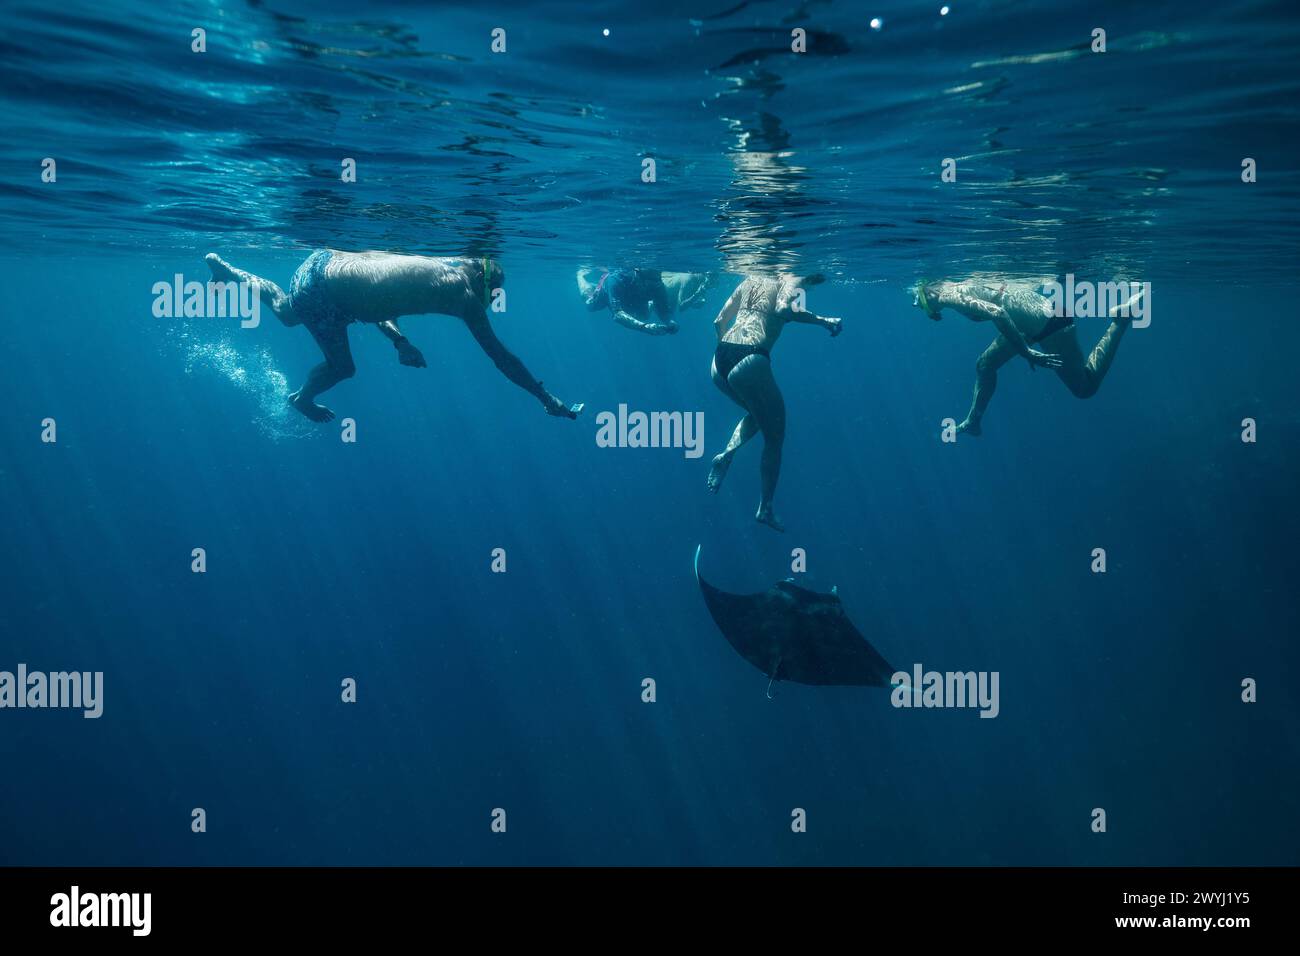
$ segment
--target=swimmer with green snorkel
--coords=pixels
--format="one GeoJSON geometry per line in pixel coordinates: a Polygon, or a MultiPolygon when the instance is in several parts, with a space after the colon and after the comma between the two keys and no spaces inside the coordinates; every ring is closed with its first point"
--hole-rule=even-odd
{"type": "Polygon", "coordinates": [[[977,322],[992,321],[1000,334],[977,360],[975,388],[971,408],[958,430],[974,436],[982,434],[982,419],[997,385],[997,370],[1018,354],[1026,358],[1031,367],[1052,368],[1075,397],[1089,398],[1097,392],[1115,357],[1120,341],[1132,322],[1141,291],[1108,312],[1111,323],[1086,360],[1078,342],[1073,316],[1055,310],[1052,299],[1030,283],[994,283],[921,280],[914,288],[914,304],[937,322],[944,308],[950,308],[977,322]]]}
{"type": "Polygon", "coordinates": [[[312,421],[327,422],[335,416],[330,409],[314,401],[318,395],[356,373],[346,327],[354,322],[376,325],[396,347],[401,365],[426,367],[423,355],[405,338],[396,322],[401,316],[432,313],[451,315],[462,319],[482,349],[508,379],[538,399],[548,414],[575,419],[583,406],[566,404],[550,393],[500,341],[489,323],[487,311],[493,291],[504,283],[504,270],[490,258],[440,258],[372,252],[350,253],[316,249],[295,272],[288,295],[273,282],[231,266],[214,253],[205,258],[216,281],[252,283],[262,301],[286,326],[305,325],[322,351],[325,360],[311,370],[304,385],[289,397],[289,403],[312,421]]]}

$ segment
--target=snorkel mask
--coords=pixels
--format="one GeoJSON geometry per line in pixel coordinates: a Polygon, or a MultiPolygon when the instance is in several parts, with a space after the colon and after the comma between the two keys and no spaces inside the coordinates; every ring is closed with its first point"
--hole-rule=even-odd
{"type": "Polygon", "coordinates": [[[942,318],[939,310],[933,308],[926,295],[926,287],[930,284],[932,280],[922,279],[918,281],[915,291],[914,305],[920,307],[932,320],[937,321],[942,318]]]}

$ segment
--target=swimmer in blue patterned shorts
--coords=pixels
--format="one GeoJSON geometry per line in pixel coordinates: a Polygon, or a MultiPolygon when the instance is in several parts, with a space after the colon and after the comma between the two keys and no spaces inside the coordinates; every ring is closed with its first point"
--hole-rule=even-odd
{"type": "Polygon", "coordinates": [[[568,405],[550,393],[501,342],[489,324],[487,310],[493,289],[502,286],[505,272],[490,258],[453,259],[374,252],[349,253],[317,249],[295,272],[288,295],[275,283],[233,267],[213,253],[205,258],[216,281],[252,283],[262,301],[286,326],[305,325],[321,349],[325,360],[310,371],[305,384],[288,398],[290,403],[312,421],[327,422],[335,416],[329,408],[315,402],[315,397],[356,373],[346,329],[353,321],[376,325],[395,345],[402,365],[425,368],[427,362],[396,325],[400,316],[433,313],[458,316],[500,371],[511,381],[538,399],[550,415],[576,419],[583,404],[568,405]]]}

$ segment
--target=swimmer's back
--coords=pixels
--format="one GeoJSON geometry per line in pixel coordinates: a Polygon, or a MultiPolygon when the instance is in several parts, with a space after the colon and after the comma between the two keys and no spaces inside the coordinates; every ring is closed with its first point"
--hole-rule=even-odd
{"type": "Polygon", "coordinates": [[[352,316],[354,321],[377,323],[397,316],[436,312],[457,311],[470,289],[463,270],[464,260],[367,251],[358,253],[332,252],[324,275],[327,293],[335,304],[352,316]]]}
{"type": "Polygon", "coordinates": [[[776,313],[783,282],[778,279],[759,277],[748,277],[739,289],[740,297],[736,318],[722,337],[722,342],[757,345],[769,350],[780,335],[784,322],[776,313]]]}

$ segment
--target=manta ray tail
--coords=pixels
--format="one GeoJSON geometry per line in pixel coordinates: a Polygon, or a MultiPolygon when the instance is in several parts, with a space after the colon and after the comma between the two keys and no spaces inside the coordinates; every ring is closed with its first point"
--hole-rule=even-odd
{"type": "MultiPolygon", "coordinates": [[[[912,686],[910,688],[915,698],[920,698],[922,694],[922,689],[918,687],[912,686]]],[[[903,682],[891,681],[890,686],[891,690],[907,686],[903,682]]]]}

